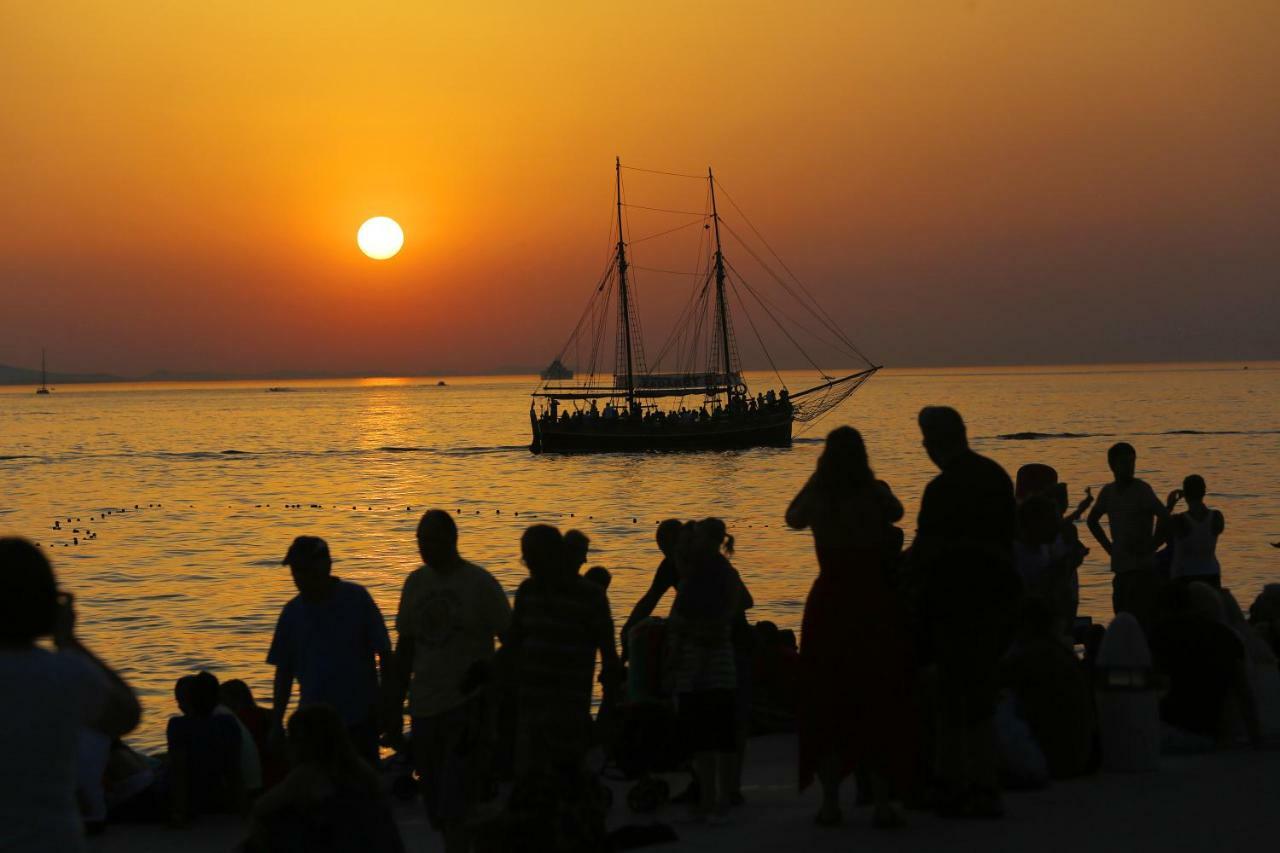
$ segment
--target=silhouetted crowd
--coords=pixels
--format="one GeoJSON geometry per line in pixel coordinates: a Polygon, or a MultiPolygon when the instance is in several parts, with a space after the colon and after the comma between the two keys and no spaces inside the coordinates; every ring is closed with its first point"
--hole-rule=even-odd
{"type": "Polygon", "coordinates": [[[723,404],[718,401],[693,408],[683,406],[670,410],[634,403],[630,406],[618,405],[612,400],[607,400],[602,408],[596,398],[572,409],[561,408],[560,399],[554,398],[536,415],[541,424],[584,429],[607,429],[625,425],[640,425],[650,428],[669,426],[693,426],[723,423],[727,421],[749,419],[762,415],[791,413],[793,407],[786,388],[778,392],[770,389],[753,397],[747,394],[730,393],[723,404]]]}
{"type": "Polygon", "coordinates": [[[830,432],[816,469],[786,510],[786,523],[813,534],[818,572],[805,605],[800,634],[747,618],[755,601],[732,562],[735,542],[722,519],[666,520],[657,527],[658,564],[650,585],[616,632],[605,567],[587,568],[590,542],[584,534],[535,523],[521,537],[520,554],[529,574],[510,598],[494,575],[460,555],[456,520],[444,509],[426,512],[415,533],[422,564],[404,581],[392,633],[366,589],[334,576],[328,544],[314,535],[295,538],[284,557],[299,593],[282,608],[266,658],[276,671],[269,705],[259,706],[246,683],[200,672],[178,679],[163,757],[144,757],[123,743],[142,713],[133,689],[77,639],[72,596],[60,590],[45,554],[24,539],[0,538],[0,753],[0,850],[71,851],[109,822],[190,822],[208,813],[247,814],[246,851],[402,851],[387,792],[421,800],[447,851],[599,851],[675,839],[672,829],[652,822],[605,831],[611,796],[601,777],[629,780],[627,807],[644,815],[671,801],[685,804],[697,821],[724,822],[745,802],[741,770],[751,734],[795,732],[800,790],[817,780],[823,793],[816,823],[835,827],[845,819],[839,787],[850,776],[876,827],[899,827],[907,807],[954,818],[997,818],[1004,813],[1003,792],[1106,769],[1148,770],[1162,753],[1198,751],[1280,735],[1280,584],[1266,587],[1245,616],[1223,582],[1215,547],[1226,519],[1206,504],[1206,481],[1192,474],[1162,502],[1136,474],[1136,451],[1122,442],[1106,454],[1114,480],[1070,511],[1068,490],[1048,464],[1024,465],[1014,482],[997,463],[971,450],[958,412],[931,406],[918,415],[926,452],[940,471],[925,489],[909,548],[901,526],[904,506],[872,470],[861,434],[845,426],[830,432]],[[1111,561],[1115,618],[1106,629],[1078,615],[1079,567],[1088,551],[1075,529],[1086,511],[1088,527],[1111,561]],[[667,617],[653,615],[668,590],[675,593],[667,617]],[[671,775],[687,775],[687,788],[672,792],[671,775]]]}

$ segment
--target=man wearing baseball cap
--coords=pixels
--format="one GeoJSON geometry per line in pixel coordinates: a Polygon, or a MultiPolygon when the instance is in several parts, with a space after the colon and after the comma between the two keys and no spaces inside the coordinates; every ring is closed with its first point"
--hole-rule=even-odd
{"type": "Polygon", "coordinates": [[[293,540],[281,564],[289,566],[298,594],[282,609],[266,662],[276,667],[273,702],[273,729],[278,732],[283,724],[295,678],[300,686],[299,706],[322,703],[330,705],[342,716],[358,752],[376,766],[378,750],[379,667],[386,667],[391,650],[389,635],[381,612],[365,587],[331,576],[332,561],[327,543],[317,536],[300,536],[293,540]]]}

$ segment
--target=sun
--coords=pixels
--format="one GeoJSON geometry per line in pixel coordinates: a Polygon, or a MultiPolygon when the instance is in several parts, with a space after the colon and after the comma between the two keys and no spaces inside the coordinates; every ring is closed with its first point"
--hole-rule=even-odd
{"type": "Polygon", "coordinates": [[[369,257],[376,260],[384,260],[395,256],[403,246],[404,234],[399,224],[389,217],[379,216],[368,219],[360,227],[357,234],[357,245],[369,257]]]}

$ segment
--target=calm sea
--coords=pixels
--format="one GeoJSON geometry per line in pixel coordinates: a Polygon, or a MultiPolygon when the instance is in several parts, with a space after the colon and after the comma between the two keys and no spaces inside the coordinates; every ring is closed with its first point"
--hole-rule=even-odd
{"type": "MultiPolygon", "coordinates": [[[[263,661],[277,614],[294,589],[279,562],[294,535],[317,534],[329,539],[339,576],[366,584],[390,620],[403,578],[417,564],[412,530],[423,508],[435,505],[459,512],[462,553],[492,570],[510,592],[523,577],[517,542],[523,526],[535,521],[582,529],[592,539],[592,561],[614,571],[611,599],[619,622],[646,586],[658,558],[651,536],[660,518],[724,516],[738,540],[736,563],[755,594],[758,617],[796,628],[816,566],[808,533],[789,532],[781,522],[787,503],[812,469],[826,430],[847,422],[864,432],[875,468],[906,503],[908,536],[920,495],[933,470],[921,448],[913,416],[923,404],[951,403],[966,416],[976,448],[1013,470],[1029,461],[1053,464],[1071,487],[1072,499],[1108,480],[1104,451],[1114,440],[1130,440],[1139,450],[1139,473],[1163,496],[1190,472],[1202,473],[1228,525],[1219,549],[1226,582],[1246,605],[1263,583],[1280,577],[1280,503],[1280,363],[1260,365],[885,371],[788,449],[702,454],[570,457],[534,456],[527,451],[529,377],[418,379],[294,382],[289,393],[266,393],[266,382],[66,386],[43,398],[27,387],[0,389],[0,532],[28,535],[47,547],[64,586],[78,595],[82,634],[143,693],[147,713],[137,739],[145,747],[161,745],[175,677],[200,668],[247,680],[262,702],[270,702],[270,671],[263,661]]],[[[1109,613],[1109,579],[1097,547],[1083,567],[1083,614],[1109,613]]]]}

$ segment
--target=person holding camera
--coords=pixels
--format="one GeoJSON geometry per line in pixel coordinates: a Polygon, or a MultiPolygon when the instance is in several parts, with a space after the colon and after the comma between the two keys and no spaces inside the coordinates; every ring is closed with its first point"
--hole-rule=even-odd
{"type": "Polygon", "coordinates": [[[80,731],[87,727],[115,740],[136,728],[142,711],[133,690],[122,678],[85,647],[75,634],[75,613],[72,594],[59,591],[53,569],[41,550],[25,539],[0,537],[0,682],[4,687],[0,708],[0,752],[3,756],[3,769],[0,773],[0,849],[13,853],[84,850],[83,829],[76,797],[76,750],[80,731]],[[52,637],[56,652],[36,644],[38,638],[52,637]]]}

